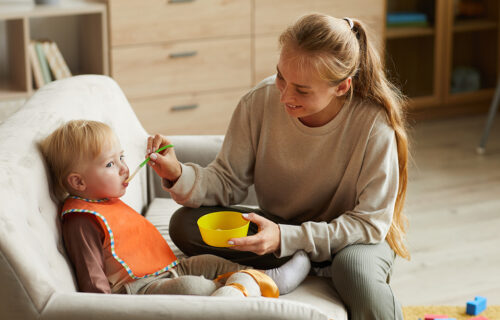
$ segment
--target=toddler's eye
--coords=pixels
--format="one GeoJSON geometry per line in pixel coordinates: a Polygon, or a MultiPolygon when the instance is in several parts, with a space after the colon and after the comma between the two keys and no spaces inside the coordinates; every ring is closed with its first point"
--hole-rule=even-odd
{"type": "Polygon", "coordinates": [[[106,164],[107,169],[108,168],[113,167],[111,166],[115,163],[112,162],[110,162],[106,164]]]}
{"type": "Polygon", "coordinates": [[[125,155],[121,155],[120,157],[120,161],[123,161],[125,157],[125,155]]]}

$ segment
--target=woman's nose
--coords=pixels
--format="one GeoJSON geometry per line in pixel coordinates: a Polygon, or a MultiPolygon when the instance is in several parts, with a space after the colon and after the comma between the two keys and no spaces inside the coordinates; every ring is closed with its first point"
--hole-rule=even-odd
{"type": "Polygon", "coordinates": [[[288,86],[284,86],[282,90],[280,92],[280,102],[283,103],[290,103],[293,101],[293,97],[290,93],[289,87],[288,86]]]}

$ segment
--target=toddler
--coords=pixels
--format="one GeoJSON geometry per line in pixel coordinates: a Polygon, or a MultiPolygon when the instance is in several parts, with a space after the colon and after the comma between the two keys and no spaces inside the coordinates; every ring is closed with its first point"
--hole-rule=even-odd
{"type": "Polygon", "coordinates": [[[41,149],[47,161],[52,176],[54,194],[64,202],[61,214],[63,238],[70,259],[74,266],[80,291],[88,292],[140,294],[175,294],[229,296],[254,296],[277,297],[294,289],[302,282],[309,272],[310,264],[308,256],[301,250],[290,261],[278,268],[262,271],[238,264],[213,255],[202,255],[178,259],[157,229],[145,218],[119,199],[126,192],[129,170],[124,160],[124,153],[117,137],[109,126],[101,122],[75,119],[64,124],[41,142],[41,149]]]}

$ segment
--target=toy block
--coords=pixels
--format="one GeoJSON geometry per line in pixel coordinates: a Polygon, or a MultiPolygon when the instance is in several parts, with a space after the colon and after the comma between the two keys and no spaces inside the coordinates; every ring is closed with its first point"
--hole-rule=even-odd
{"type": "Polygon", "coordinates": [[[469,320],[490,320],[487,318],[482,316],[478,316],[478,317],[469,318],[469,320]]]}
{"type": "Polygon", "coordinates": [[[487,299],[483,297],[479,296],[476,296],[474,300],[475,301],[468,301],[466,305],[466,313],[470,315],[477,315],[486,309],[487,305],[487,299]]]}
{"type": "Polygon", "coordinates": [[[442,319],[448,319],[448,316],[446,315],[440,315],[426,314],[425,316],[425,320],[429,320],[442,319]]]}

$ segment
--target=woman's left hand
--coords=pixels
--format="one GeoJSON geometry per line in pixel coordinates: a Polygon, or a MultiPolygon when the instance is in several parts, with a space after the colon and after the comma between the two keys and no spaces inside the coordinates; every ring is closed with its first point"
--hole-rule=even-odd
{"type": "Polygon", "coordinates": [[[248,251],[253,252],[259,255],[262,255],[275,252],[280,248],[280,228],[277,224],[255,213],[251,213],[242,215],[244,219],[257,224],[258,228],[258,233],[254,235],[240,238],[233,238],[228,240],[234,244],[230,248],[241,251],[248,251]]]}

